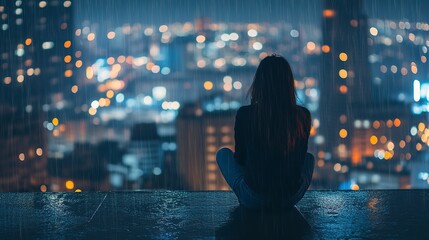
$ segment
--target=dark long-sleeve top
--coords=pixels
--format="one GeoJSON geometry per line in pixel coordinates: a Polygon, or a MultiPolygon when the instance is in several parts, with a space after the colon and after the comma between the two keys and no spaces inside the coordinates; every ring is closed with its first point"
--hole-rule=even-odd
{"type": "Polygon", "coordinates": [[[305,139],[296,139],[296,149],[285,156],[281,150],[277,150],[263,142],[256,134],[255,129],[252,129],[251,119],[254,118],[255,105],[242,106],[237,112],[234,129],[235,131],[235,150],[234,157],[245,169],[244,179],[251,189],[262,195],[268,195],[273,198],[280,198],[287,197],[294,194],[299,187],[299,181],[300,173],[308,148],[308,141],[311,125],[311,115],[307,108],[297,105],[298,109],[297,113],[299,117],[303,121],[306,134],[305,139]]]}

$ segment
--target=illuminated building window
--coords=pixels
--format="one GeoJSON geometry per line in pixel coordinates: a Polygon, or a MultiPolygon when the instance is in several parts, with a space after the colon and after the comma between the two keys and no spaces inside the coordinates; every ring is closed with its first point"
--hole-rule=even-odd
{"type": "Polygon", "coordinates": [[[215,181],[216,179],[216,174],[214,173],[210,173],[207,175],[207,179],[210,181],[215,181]]]}
{"type": "Polygon", "coordinates": [[[213,153],[209,154],[207,154],[207,160],[210,162],[214,162],[216,160],[216,156],[217,155],[213,154],[216,150],[216,147],[212,146],[214,147],[210,150],[215,150],[213,151],[208,151],[213,153]]]}
{"type": "Polygon", "coordinates": [[[225,137],[222,137],[221,142],[224,143],[230,143],[231,141],[231,137],[227,136],[223,136],[225,137]]]}
{"type": "Polygon", "coordinates": [[[215,128],[212,126],[207,126],[206,128],[206,132],[210,134],[213,134],[215,132],[215,128]]]}
{"type": "Polygon", "coordinates": [[[210,152],[216,152],[217,149],[215,145],[208,145],[207,147],[207,151],[210,152]]]}
{"type": "Polygon", "coordinates": [[[209,143],[215,143],[216,139],[217,138],[213,136],[209,136],[206,138],[206,142],[209,143]]]}
{"type": "Polygon", "coordinates": [[[223,126],[221,129],[221,132],[224,133],[230,133],[231,131],[231,127],[227,126],[223,126]]]}
{"type": "Polygon", "coordinates": [[[209,164],[207,166],[207,170],[212,171],[216,171],[218,168],[216,163],[214,162],[209,162],[209,164]]]}

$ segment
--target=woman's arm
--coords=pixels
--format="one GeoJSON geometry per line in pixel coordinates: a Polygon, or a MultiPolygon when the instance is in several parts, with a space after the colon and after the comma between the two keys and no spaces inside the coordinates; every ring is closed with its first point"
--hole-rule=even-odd
{"type": "Polygon", "coordinates": [[[243,129],[243,125],[242,116],[243,112],[241,107],[237,112],[235,120],[234,131],[235,146],[235,150],[234,157],[240,165],[244,166],[245,162],[245,151],[246,151],[244,147],[245,142],[244,141],[245,137],[243,129]]]}

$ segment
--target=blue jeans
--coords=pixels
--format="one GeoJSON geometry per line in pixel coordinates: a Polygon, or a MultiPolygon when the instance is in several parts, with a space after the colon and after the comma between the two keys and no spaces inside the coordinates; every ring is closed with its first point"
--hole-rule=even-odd
{"type": "MultiPolygon", "coordinates": [[[[234,159],[232,151],[228,148],[220,148],[216,154],[216,159],[219,167],[226,181],[236,195],[240,204],[248,208],[261,208],[269,205],[269,202],[262,196],[255,192],[248,186],[244,180],[244,168],[234,159]]],[[[282,207],[286,208],[293,207],[300,200],[301,200],[308,188],[311,182],[314,165],[314,159],[313,154],[307,153],[303,166],[300,179],[300,186],[297,192],[289,199],[284,199],[282,207]]]]}

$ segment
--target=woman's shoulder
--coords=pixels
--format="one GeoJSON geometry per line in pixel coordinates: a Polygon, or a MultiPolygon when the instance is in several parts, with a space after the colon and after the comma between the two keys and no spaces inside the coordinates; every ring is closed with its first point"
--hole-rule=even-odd
{"type": "Polygon", "coordinates": [[[237,111],[237,114],[242,114],[252,111],[254,109],[254,105],[252,104],[250,105],[244,105],[240,107],[237,111]]]}

